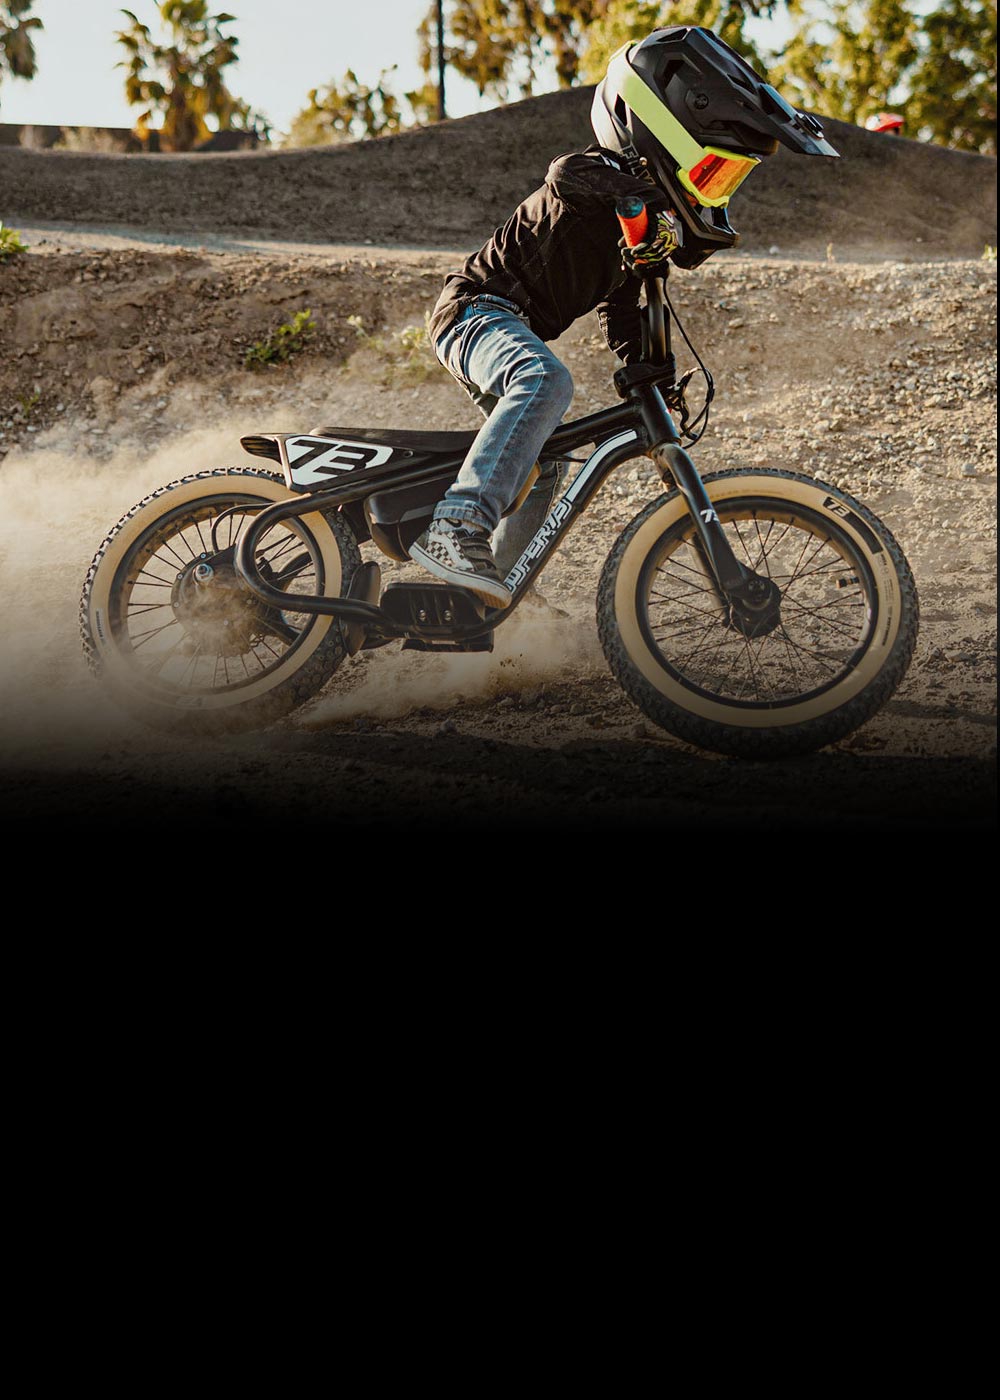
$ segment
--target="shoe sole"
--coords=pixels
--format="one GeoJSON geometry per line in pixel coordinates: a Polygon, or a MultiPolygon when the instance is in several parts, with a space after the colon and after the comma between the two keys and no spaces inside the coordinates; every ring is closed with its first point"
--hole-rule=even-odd
{"type": "Polygon", "coordinates": [[[510,604],[512,596],[509,590],[502,584],[493,584],[473,574],[450,568],[427,554],[420,546],[415,544],[409,549],[409,557],[418,563],[430,573],[454,586],[460,587],[473,593],[489,606],[496,608],[505,608],[510,604]]]}

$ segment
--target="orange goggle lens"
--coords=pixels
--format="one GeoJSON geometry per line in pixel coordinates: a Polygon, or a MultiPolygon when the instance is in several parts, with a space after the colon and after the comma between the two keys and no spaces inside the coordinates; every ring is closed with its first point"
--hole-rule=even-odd
{"type": "Polygon", "coordinates": [[[758,158],[737,156],[723,151],[707,150],[703,157],[688,171],[678,172],[678,176],[684,186],[697,197],[700,203],[712,207],[724,206],[732,195],[760,162],[758,158]]]}

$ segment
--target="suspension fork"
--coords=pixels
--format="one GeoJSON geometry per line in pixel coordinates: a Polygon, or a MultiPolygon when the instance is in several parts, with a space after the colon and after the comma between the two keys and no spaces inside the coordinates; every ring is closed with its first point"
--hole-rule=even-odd
{"type": "Polygon", "coordinates": [[[685,498],[697,532],[697,548],[704,560],[710,575],[721,591],[720,601],[742,597],[747,583],[754,575],[735,556],[695,465],[680,443],[680,436],[658,388],[652,383],[638,383],[629,392],[629,396],[639,407],[649,444],[649,454],[664,477],[669,474],[685,498]]]}

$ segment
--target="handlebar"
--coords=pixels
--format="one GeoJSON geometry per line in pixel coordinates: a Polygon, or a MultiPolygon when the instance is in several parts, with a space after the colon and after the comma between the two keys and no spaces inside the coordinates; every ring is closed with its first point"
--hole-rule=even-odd
{"type": "Polygon", "coordinates": [[[629,247],[633,247],[645,240],[648,229],[648,213],[644,202],[637,196],[630,196],[616,201],[616,213],[623,231],[625,242],[629,247]]]}
{"type": "MultiPolygon", "coordinates": [[[[643,279],[646,291],[646,302],[643,323],[643,359],[651,363],[664,365],[672,363],[668,324],[664,308],[663,277],[647,277],[643,279]]],[[[632,248],[645,240],[649,225],[649,215],[644,203],[639,196],[630,196],[616,201],[615,209],[627,245],[632,248]]]]}

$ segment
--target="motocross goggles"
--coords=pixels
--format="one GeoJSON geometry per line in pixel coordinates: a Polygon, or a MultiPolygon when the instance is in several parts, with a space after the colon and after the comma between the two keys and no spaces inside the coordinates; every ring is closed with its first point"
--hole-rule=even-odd
{"type": "Polygon", "coordinates": [[[620,94],[630,109],[677,164],[676,179],[703,206],[724,208],[732,195],[760,162],[760,157],[740,155],[720,148],[701,146],[633,70],[627,68],[620,80],[620,94]]]}
{"type": "Polygon", "coordinates": [[[731,196],[760,163],[759,157],[743,157],[716,147],[701,147],[703,154],[696,164],[687,170],[679,169],[676,173],[678,181],[703,205],[710,207],[726,207],[731,196]]]}

